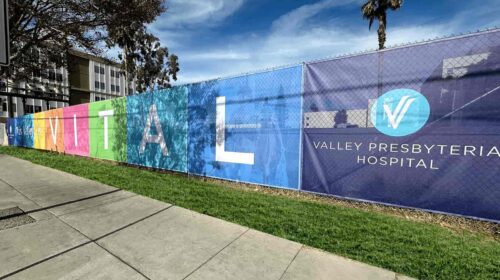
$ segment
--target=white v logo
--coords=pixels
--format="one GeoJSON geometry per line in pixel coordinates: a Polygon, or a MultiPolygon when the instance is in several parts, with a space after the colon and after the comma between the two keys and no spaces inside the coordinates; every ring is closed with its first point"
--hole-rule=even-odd
{"type": "Polygon", "coordinates": [[[394,111],[393,113],[390,108],[387,104],[384,104],[384,110],[387,115],[389,122],[389,123],[393,129],[397,129],[412,103],[417,99],[415,98],[410,98],[410,96],[404,96],[399,102],[394,111]]]}

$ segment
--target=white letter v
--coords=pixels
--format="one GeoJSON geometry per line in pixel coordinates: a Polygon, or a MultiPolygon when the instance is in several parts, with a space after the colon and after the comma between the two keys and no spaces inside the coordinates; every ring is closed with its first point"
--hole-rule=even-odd
{"type": "Polygon", "coordinates": [[[394,111],[393,113],[390,108],[387,104],[384,104],[384,110],[387,115],[389,120],[389,124],[391,125],[393,129],[397,129],[399,126],[403,118],[406,114],[408,110],[411,105],[416,99],[414,98],[409,99],[409,96],[404,96],[399,102],[394,111]]]}

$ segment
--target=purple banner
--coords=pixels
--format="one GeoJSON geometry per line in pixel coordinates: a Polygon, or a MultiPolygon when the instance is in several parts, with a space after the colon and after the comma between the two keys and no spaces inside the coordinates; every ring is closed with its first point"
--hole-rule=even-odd
{"type": "Polygon", "coordinates": [[[494,31],[357,56],[306,64],[304,87],[304,125],[302,190],[402,206],[500,221],[500,123],[500,31],[494,31]]]}

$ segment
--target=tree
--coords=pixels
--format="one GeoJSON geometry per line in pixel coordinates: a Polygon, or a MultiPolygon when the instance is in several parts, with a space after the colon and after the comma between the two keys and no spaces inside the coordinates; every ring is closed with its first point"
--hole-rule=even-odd
{"type": "MultiPolygon", "coordinates": [[[[137,92],[142,92],[156,88],[161,89],[171,87],[170,80],[177,80],[177,72],[179,71],[178,56],[169,54],[167,47],[162,47],[159,39],[155,36],[147,32],[144,26],[140,26],[137,30],[124,34],[127,39],[124,43],[117,44],[125,51],[117,57],[121,60],[125,72],[130,79],[135,78],[137,92]]],[[[122,37],[118,42],[121,42],[122,37]]]]}
{"type": "Polygon", "coordinates": [[[377,19],[379,24],[378,31],[378,35],[379,49],[381,50],[385,48],[386,35],[387,19],[387,9],[395,10],[399,9],[403,5],[403,0],[369,0],[362,6],[361,11],[364,18],[369,20],[369,28],[370,30],[374,20],[377,19]]]}
{"type": "Polygon", "coordinates": [[[78,49],[99,56],[103,56],[103,42],[110,47],[117,45],[123,49],[125,59],[124,68],[127,73],[136,74],[136,63],[144,62],[141,67],[164,67],[160,70],[144,68],[144,72],[161,77],[168,82],[169,75],[175,79],[178,65],[170,70],[169,61],[177,61],[175,56],[168,57],[167,49],[159,45],[159,40],[146,32],[146,25],[153,22],[161,13],[165,12],[164,0],[18,0],[9,2],[9,22],[11,46],[10,67],[0,67],[0,77],[15,81],[28,80],[35,74],[43,74],[49,68],[67,66],[69,50],[78,49]]]}
{"type": "Polygon", "coordinates": [[[108,9],[121,9],[119,17],[111,18],[109,23],[107,43],[108,47],[117,46],[123,50],[123,54],[118,57],[122,63],[124,71],[129,80],[136,79],[136,90],[140,92],[156,87],[161,88],[170,87],[170,76],[173,80],[177,80],[177,72],[179,71],[178,56],[169,54],[167,47],[162,47],[159,39],[147,31],[146,25],[152,22],[157,16],[166,11],[163,0],[119,0],[108,4],[108,9]]]}
{"type": "Polygon", "coordinates": [[[7,77],[15,81],[29,79],[33,73],[42,73],[54,64],[58,67],[66,65],[68,50],[72,48],[80,48],[93,53],[99,53],[95,43],[103,39],[102,27],[104,23],[102,13],[95,8],[91,1],[71,0],[18,0],[9,2],[9,28],[11,45],[10,60],[10,67],[0,67],[0,77],[7,77]]]}
{"type": "Polygon", "coordinates": [[[129,49],[128,57],[129,63],[128,75],[136,78],[136,89],[138,92],[142,92],[156,88],[161,89],[170,87],[170,77],[171,75],[173,80],[178,80],[176,76],[179,69],[176,55],[169,55],[167,47],[162,47],[158,38],[148,33],[143,28],[140,31],[135,34],[134,44],[129,49]]]}

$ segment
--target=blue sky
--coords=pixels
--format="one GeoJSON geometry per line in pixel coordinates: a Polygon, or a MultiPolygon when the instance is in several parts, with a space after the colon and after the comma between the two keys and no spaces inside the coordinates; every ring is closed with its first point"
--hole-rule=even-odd
{"type": "MultiPolygon", "coordinates": [[[[168,11],[148,27],[171,52],[179,56],[181,68],[178,84],[181,84],[240,74],[278,66],[286,65],[354,52],[377,48],[376,22],[372,31],[368,31],[368,22],[361,18],[360,7],[364,1],[358,0],[166,0],[168,11]]],[[[398,44],[412,42],[482,29],[500,25],[500,0],[406,0],[401,10],[389,13],[387,46],[398,44]]]]}

